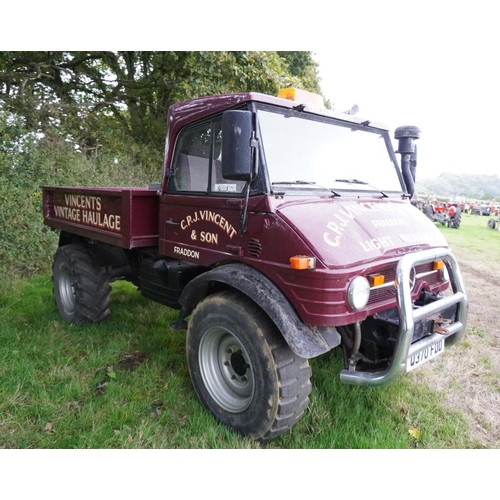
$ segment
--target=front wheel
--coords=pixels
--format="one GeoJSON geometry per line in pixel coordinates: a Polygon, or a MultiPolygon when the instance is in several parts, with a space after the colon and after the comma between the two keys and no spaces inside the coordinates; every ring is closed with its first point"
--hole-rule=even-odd
{"type": "Polygon", "coordinates": [[[110,313],[110,295],[111,289],[107,272],[102,268],[95,265],[85,245],[79,244],[70,244],[58,248],[54,258],[53,267],[53,288],[56,304],[62,318],[69,323],[80,324],[103,321],[110,313]]]}
{"type": "Polygon", "coordinates": [[[267,315],[248,298],[234,291],[225,291],[208,297],[197,306],[190,319],[187,334],[187,359],[193,385],[201,402],[214,416],[217,420],[245,436],[262,441],[274,438],[291,428],[301,417],[308,405],[311,388],[310,378],[311,372],[308,361],[294,354],[267,315]]]}

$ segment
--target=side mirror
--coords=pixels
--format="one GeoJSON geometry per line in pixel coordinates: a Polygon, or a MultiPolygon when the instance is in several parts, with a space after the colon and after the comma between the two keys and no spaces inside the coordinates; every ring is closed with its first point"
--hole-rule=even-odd
{"type": "Polygon", "coordinates": [[[253,150],[251,144],[253,129],[253,116],[252,112],[244,110],[231,110],[223,112],[222,125],[222,175],[224,179],[231,180],[242,180],[246,181],[250,179],[252,175],[252,154],[253,150]]]}

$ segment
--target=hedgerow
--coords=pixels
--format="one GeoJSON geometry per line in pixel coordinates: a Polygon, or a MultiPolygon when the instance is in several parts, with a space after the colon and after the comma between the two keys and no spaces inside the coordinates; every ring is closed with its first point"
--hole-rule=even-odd
{"type": "MultiPolygon", "coordinates": [[[[38,273],[49,271],[53,254],[56,248],[58,235],[43,224],[42,185],[146,186],[151,182],[158,182],[161,170],[161,154],[157,151],[149,151],[136,145],[124,145],[115,151],[107,150],[101,152],[97,155],[89,156],[75,149],[73,144],[58,137],[37,136],[17,130],[16,136],[3,134],[0,147],[0,280],[4,282],[19,278],[25,278],[38,273]]],[[[6,130],[5,120],[2,129],[6,130]]]]}

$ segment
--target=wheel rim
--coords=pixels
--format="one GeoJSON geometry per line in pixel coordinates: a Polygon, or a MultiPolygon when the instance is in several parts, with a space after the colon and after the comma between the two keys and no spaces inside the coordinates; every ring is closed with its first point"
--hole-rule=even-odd
{"type": "Polygon", "coordinates": [[[199,348],[199,362],[202,378],[206,388],[218,405],[230,413],[240,413],[250,406],[253,397],[255,381],[252,367],[250,363],[248,354],[243,345],[236,336],[227,330],[216,326],[206,331],[201,340],[199,348]]]}
{"type": "Polygon", "coordinates": [[[58,286],[62,304],[64,308],[68,313],[72,313],[75,308],[75,288],[73,282],[72,276],[69,268],[64,266],[65,267],[60,268],[58,286]]]}

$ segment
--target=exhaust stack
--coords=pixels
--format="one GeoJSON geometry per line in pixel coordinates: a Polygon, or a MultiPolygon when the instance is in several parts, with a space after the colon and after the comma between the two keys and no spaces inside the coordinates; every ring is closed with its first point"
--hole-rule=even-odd
{"type": "Polygon", "coordinates": [[[401,154],[401,168],[403,177],[408,193],[411,197],[414,194],[416,173],[417,155],[417,146],[414,141],[420,138],[420,129],[415,126],[401,126],[401,127],[396,128],[394,138],[399,141],[397,153],[401,154]]]}

